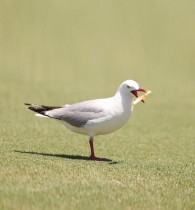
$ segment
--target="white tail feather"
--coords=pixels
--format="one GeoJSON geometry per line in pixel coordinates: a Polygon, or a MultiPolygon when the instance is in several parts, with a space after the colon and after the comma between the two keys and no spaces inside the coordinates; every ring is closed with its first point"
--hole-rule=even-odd
{"type": "Polygon", "coordinates": [[[37,113],[34,115],[38,117],[49,118],[47,116],[37,113]]]}

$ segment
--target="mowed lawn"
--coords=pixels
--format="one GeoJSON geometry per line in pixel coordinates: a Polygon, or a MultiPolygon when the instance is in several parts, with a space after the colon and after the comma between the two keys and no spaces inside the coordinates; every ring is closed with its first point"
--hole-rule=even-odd
{"type": "Polygon", "coordinates": [[[194,0],[173,0],[157,1],[151,0],[132,1],[96,0],[66,1],[37,0],[31,1],[11,0],[1,1],[0,14],[0,129],[0,209],[4,210],[37,209],[62,209],[81,210],[96,209],[100,210],[109,209],[123,210],[152,209],[184,209],[189,210],[195,208],[195,83],[195,61],[194,0]],[[134,79],[139,83],[141,88],[152,89],[152,95],[147,99],[146,103],[137,105],[129,122],[121,129],[115,133],[95,138],[95,150],[97,156],[111,159],[111,162],[95,162],[88,159],[90,152],[88,141],[88,137],[73,133],[65,129],[60,123],[47,119],[36,118],[23,104],[26,102],[49,105],[69,104],[89,99],[108,97],[114,95],[119,85],[126,79],[134,79]]]}

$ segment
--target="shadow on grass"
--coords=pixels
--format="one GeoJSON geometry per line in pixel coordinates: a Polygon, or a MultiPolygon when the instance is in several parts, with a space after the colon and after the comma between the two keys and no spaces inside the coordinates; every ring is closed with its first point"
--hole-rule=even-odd
{"type": "MultiPolygon", "coordinates": [[[[37,155],[46,156],[55,157],[68,159],[79,160],[84,160],[91,161],[90,157],[77,155],[73,155],[59,154],[44,153],[40,153],[31,151],[26,151],[14,150],[14,152],[28,154],[37,155]]],[[[104,158],[103,159],[101,162],[110,162],[110,164],[115,164],[117,163],[115,160],[115,162],[110,159],[104,158]]]]}

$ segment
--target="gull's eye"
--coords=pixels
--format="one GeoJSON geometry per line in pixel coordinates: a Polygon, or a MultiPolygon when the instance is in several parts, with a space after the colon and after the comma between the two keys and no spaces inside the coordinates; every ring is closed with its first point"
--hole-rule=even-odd
{"type": "Polygon", "coordinates": [[[131,87],[127,85],[128,90],[129,88],[131,87]]]}

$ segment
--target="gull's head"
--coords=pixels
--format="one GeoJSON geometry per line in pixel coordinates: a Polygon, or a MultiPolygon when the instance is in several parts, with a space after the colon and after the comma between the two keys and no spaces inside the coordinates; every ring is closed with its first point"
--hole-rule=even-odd
{"type": "MultiPolygon", "coordinates": [[[[118,90],[123,97],[133,98],[134,95],[137,99],[138,96],[138,92],[140,91],[143,92],[147,92],[142,88],[140,88],[138,83],[135,81],[131,80],[127,80],[125,81],[120,85],[119,90],[118,90]]],[[[144,102],[143,99],[142,102],[144,102]]]]}

